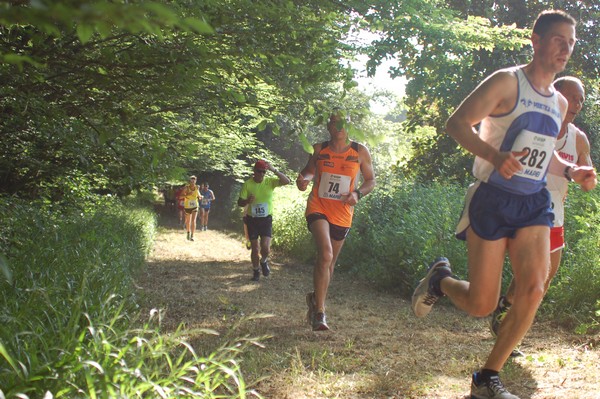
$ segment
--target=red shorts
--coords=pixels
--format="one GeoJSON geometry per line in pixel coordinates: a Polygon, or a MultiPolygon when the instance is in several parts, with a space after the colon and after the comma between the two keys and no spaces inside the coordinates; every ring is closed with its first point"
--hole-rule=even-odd
{"type": "Polygon", "coordinates": [[[550,231],[550,245],[551,253],[563,248],[564,248],[564,227],[560,226],[562,227],[552,227],[550,231]]]}

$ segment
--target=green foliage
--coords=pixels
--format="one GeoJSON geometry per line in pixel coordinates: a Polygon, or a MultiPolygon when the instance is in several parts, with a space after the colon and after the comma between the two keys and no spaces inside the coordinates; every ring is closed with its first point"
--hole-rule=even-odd
{"type": "Polygon", "coordinates": [[[565,236],[566,247],[563,252],[561,266],[548,291],[547,298],[543,304],[543,309],[555,317],[576,325],[581,323],[581,327],[598,327],[600,319],[596,313],[600,310],[599,300],[600,292],[600,193],[596,190],[587,194],[572,186],[566,201],[565,236]]]}
{"type": "Polygon", "coordinates": [[[278,132],[277,115],[289,114],[292,107],[306,106],[315,100],[310,94],[317,88],[327,87],[333,97],[350,88],[351,72],[339,62],[352,48],[341,41],[349,20],[343,9],[324,1],[318,6],[281,1],[277,5],[240,0],[224,2],[206,2],[190,5],[184,2],[164,4],[107,2],[98,0],[90,3],[70,2],[5,3],[0,8],[0,77],[4,84],[0,90],[0,108],[4,116],[0,125],[2,144],[0,152],[1,186],[3,192],[30,198],[42,196],[56,200],[63,194],[62,181],[73,175],[91,182],[95,192],[123,195],[166,181],[181,179],[185,173],[219,171],[231,174],[240,173],[237,162],[262,149],[254,135],[256,128],[268,125],[278,132]],[[339,82],[339,87],[324,85],[324,82],[339,82]],[[43,189],[39,186],[40,178],[47,182],[43,189]]]}
{"type": "Polygon", "coordinates": [[[156,217],[146,208],[125,207],[113,199],[105,198],[81,207],[86,209],[85,213],[73,207],[60,208],[54,204],[18,201],[14,198],[0,197],[0,255],[0,301],[0,398],[42,397],[83,398],[150,397],[213,398],[221,397],[244,398],[248,390],[237,359],[246,348],[257,340],[253,338],[224,339],[215,349],[199,355],[188,342],[190,338],[216,332],[179,329],[175,333],[165,334],[160,332],[160,312],[152,310],[149,321],[139,321],[137,300],[133,286],[133,276],[144,263],[152,242],[156,226],[156,217]]]}
{"type": "Polygon", "coordinates": [[[352,231],[347,239],[339,261],[341,267],[366,277],[384,285],[397,288],[403,295],[411,295],[415,284],[421,278],[428,264],[436,257],[447,256],[455,266],[453,270],[458,276],[466,276],[466,256],[464,243],[454,238],[455,225],[462,208],[464,189],[456,185],[434,183],[427,185],[415,183],[397,183],[393,178],[383,182],[380,178],[376,189],[356,207],[352,231]]]}
{"type": "Polygon", "coordinates": [[[296,187],[294,183],[290,185],[277,189],[274,199],[273,233],[273,247],[286,253],[300,260],[305,262],[313,260],[316,254],[311,235],[307,228],[306,221],[304,216],[306,207],[307,197],[310,188],[305,192],[300,192],[296,187]]]}
{"type": "MultiPolygon", "coordinates": [[[[531,54],[529,43],[530,29],[538,13],[546,9],[564,9],[578,20],[577,34],[578,40],[572,58],[563,74],[577,76],[586,81],[589,91],[597,91],[600,66],[598,51],[599,39],[595,31],[599,21],[598,5],[592,1],[572,3],[562,1],[544,2],[526,0],[509,2],[487,0],[475,2],[433,0],[429,1],[411,1],[398,4],[391,2],[380,2],[365,18],[365,25],[381,35],[366,52],[371,56],[368,64],[371,74],[383,60],[393,56],[399,63],[388,71],[393,76],[403,76],[408,79],[405,102],[408,111],[405,131],[413,132],[422,127],[433,127],[437,133],[433,140],[415,140],[412,160],[402,171],[404,175],[424,181],[441,178],[455,180],[464,184],[469,181],[470,155],[464,151],[457,151],[455,142],[444,133],[446,120],[455,108],[478,83],[495,70],[529,62],[531,54]]],[[[591,106],[577,120],[591,135],[594,159],[598,161],[593,120],[598,120],[599,108],[591,106]]],[[[597,100],[597,95],[591,94],[597,100]]]]}

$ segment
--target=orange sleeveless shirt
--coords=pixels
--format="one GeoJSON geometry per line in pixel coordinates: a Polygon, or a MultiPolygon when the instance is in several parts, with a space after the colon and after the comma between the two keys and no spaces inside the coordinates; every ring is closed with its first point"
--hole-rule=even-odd
{"type": "Polygon", "coordinates": [[[355,188],[355,181],[360,171],[360,166],[358,154],[358,143],[352,141],[346,151],[342,153],[333,152],[326,141],[324,142],[316,160],[316,169],[313,187],[309,196],[306,211],[306,215],[314,213],[320,213],[325,215],[330,223],[343,227],[351,227],[354,207],[342,202],[340,198],[342,194],[351,193],[355,188]]]}

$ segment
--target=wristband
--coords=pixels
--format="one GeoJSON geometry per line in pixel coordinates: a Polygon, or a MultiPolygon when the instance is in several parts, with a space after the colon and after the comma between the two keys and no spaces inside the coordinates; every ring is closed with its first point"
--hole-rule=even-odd
{"type": "Polygon", "coordinates": [[[566,179],[570,182],[573,181],[573,180],[569,173],[572,168],[571,166],[566,166],[568,167],[565,167],[563,174],[566,179]]]}
{"type": "Polygon", "coordinates": [[[359,200],[363,197],[363,193],[357,189],[354,190],[354,191],[357,195],[358,200],[359,200]]]}

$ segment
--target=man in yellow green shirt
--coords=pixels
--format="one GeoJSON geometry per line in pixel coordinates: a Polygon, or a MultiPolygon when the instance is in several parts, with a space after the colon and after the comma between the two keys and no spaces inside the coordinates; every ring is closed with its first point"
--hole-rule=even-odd
{"type": "Polygon", "coordinates": [[[238,205],[242,207],[247,207],[244,223],[246,224],[251,245],[251,258],[253,269],[252,281],[259,281],[260,275],[259,264],[262,271],[263,276],[266,277],[270,275],[270,269],[268,265],[268,256],[270,252],[270,246],[272,234],[272,199],[275,188],[289,184],[290,180],[286,175],[280,172],[267,162],[263,160],[260,160],[255,163],[253,170],[253,177],[244,182],[241,189],[238,201],[238,205]],[[267,171],[273,172],[277,177],[265,177],[267,171]]]}

